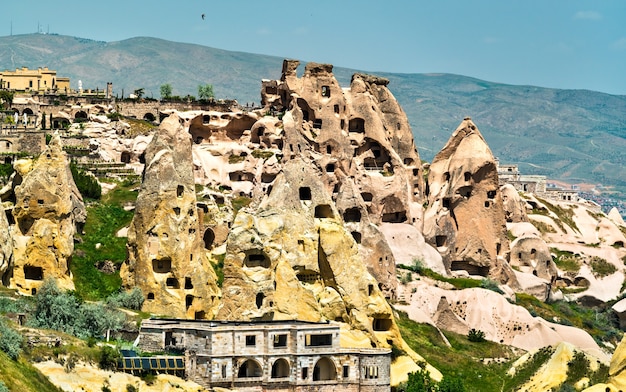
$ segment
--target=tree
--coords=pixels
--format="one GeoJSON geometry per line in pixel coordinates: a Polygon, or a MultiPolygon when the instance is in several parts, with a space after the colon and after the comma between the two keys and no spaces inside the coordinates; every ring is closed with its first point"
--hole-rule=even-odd
{"type": "Polygon", "coordinates": [[[407,382],[400,386],[399,390],[403,392],[435,392],[437,389],[437,385],[436,381],[432,380],[429,373],[426,369],[421,369],[416,372],[409,373],[407,382]]]}
{"type": "Polygon", "coordinates": [[[145,89],[143,88],[139,88],[135,90],[134,91],[134,95],[139,99],[141,99],[143,96],[145,92],[145,89]]]}
{"type": "Polygon", "coordinates": [[[172,86],[169,84],[164,84],[160,86],[160,94],[162,99],[169,99],[172,95],[172,86]]]}
{"type": "Polygon", "coordinates": [[[206,100],[214,98],[214,94],[213,87],[210,83],[205,85],[199,85],[198,88],[198,98],[201,100],[206,100]]]}
{"type": "Polygon", "coordinates": [[[13,100],[14,94],[14,93],[7,91],[4,90],[0,91],[0,108],[5,109],[6,109],[10,108],[13,100]]]}

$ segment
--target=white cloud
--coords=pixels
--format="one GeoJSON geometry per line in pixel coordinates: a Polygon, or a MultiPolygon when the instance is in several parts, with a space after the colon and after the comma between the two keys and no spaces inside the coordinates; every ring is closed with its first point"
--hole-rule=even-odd
{"type": "Polygon", "coordinates": [[[577,20],[584,20],[597,21],[602,19],[602,15],[598,12],[594,11],[579,11],[574,15],[574,19],[577,20]]]}
{"type": "Polygon", "coordinates": [[[619,39],[612,43],[611,47],[616,50],[626,50],[626,37],[623,37],[619,39]]]}
{"type": "Polygon", "coordinates": [[[256,33],[259,35],[270,35],[272,31],[266,28],[261,28],[256,31],[256,33]]]}

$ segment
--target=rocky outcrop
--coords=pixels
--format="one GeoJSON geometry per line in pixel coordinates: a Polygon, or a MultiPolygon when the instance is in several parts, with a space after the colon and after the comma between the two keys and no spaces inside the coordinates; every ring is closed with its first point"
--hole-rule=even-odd
{"type": "Polygon", "coordinates": [[[146,150],[146,164],[143,175],[143,180],[137,200],[135,213],[128,232],[128,257],[120,272],[125,288],[139,287],[146,297],[142,310],[157,314],[164,314],[172,317],[204,319],[213,317],[219,303],[220,292],[217,286],[215,273],[207,260],[199,228],[191,149],[191,138],[177,115],[173,114],[164,120],[146,150]]]}
{"type": "Polygon", "coordinates": [[[15,168],[23,181],[14,188],[15,202],[13,213],[15,224],[13,235],[13,265],[10,286],[25,294],[34,294],[46,278],[55,278],[58,286],[65,289],[74,289],[69,265],[74,247],[74,236],[77,227],[83,225],[86,214],[82,198],[74,182],[69,166],[69,162],[62,148],[59,136],[55,135],[44,152],[31,165],[24,162],[15,163],[15,168]]]}
{"type": "Polygon", "coordinates": [[[608,218],[614,222],[615,224],[619,226],[626,227],[626,223],[625,223],[623,218],[616,207],[613,207],[610,211],[608,215],[608,218]]]}
{"type": "MultiPolygon", "coordinates": [[[[562,342],[551,347],[547,347],[543,349],[553,351],[548,359],[525,384],[515,389],[520,392],[538,392],[564,390],[569,390],[562,386],[568,379],[572,370],[581,376],[581,380],[575,380],[568,386],[573,387],[573,390],[579,390],[585,387],[589,383],[589,379],[585,374],[590,375],[598,370],[603,363],[596,358],[585,353],[581,353],[576,347],[570,344],[562,342]],[[581,358],[589,365],[587,369],[570,369],[571,363],[576,357],[581,358]]],[[[537,350],[526,354],[516,361],[507,373],[512,377],[519,370],[529,361],[531,361],[537,350]]]]}
{"type": "Polygon", "coordinates": [[[466,118],[455,131],[446,145],[435,157],[430,167],[428,178],[428,207],[425,214],[424,235],[427,241],[438,249],[448,270],[465,270],[471,274],[490,278],[513,287],[517,285],[516,279],[506,260],[509,252],[509,243],[506,233],[505,217],[501,193],[499,187],[495,160],[484,139],[471,119],[466,118]]]}
{"type": "Polygon", "coordinates": [[[347,327],[346,333],[352,336],[351,342],[360,341],[359,346],[372,347],[398,347],[418,358],[402,339],[389,306],[377,282],[367,271],[358,250],[357,242],[342,224],[341,216],[323,186],[315,169],[300,159],[293,159],[286,163],[282,174],[276,179],[271,193],[257,209],[246,209],[239,212],[231,229],[226,248],[222,305],[217,318],[232,320],[295,320],[340,322],[347,327]]]}
{"type": "Polygon", "coordinates": [[[528,217],[526,211],[527,204],[520,196],[517,190],[510,184],[506,184],[500,187],[506,222],[516,223],[523,222],[528,222],[528,217]]]}
{"type": "Polygon", "coordinates": [[[541,238],[533,236],[525,236],[527,237],[516,238],[511,244],[511,256],[510,265],[518,267],[521,271],[535,275],[550,282],[557,274],[556,267],[552,260],[550,250],[545,242],[541,238]]]}
{"type": "Polygon", "coordinates": [[[9,224],[3,207],[0,213],[0,284],[8,285],[8,280],[9,276],[5,276],[11,264],[12,250],[12,241],[9,224]]]}
{"type": "Polygon", "coordinates": [[[624,337],[613,353],[610,363],[608,380],[604,383],[594,385],[584,390],[583,392],[617,392],[626,390],[626,337],[624,337]]]}
{"type": "Polygon", "coordinates": [[[223,285],[224,299],[218,317],[233,320],[295,319],[312,321],[329,320],[347,323],[368,334],[374,344],[386,346],[388,332],[397,333],[391,311],[374,278],[366,271],[359,255],[357,245],[350,233],[343,227],[339,213],[319,180],[319,175],[303,161],[295,159],[288,162],[274,184],[272,192],[256,211],[247,210],[239,211],[227,243],[223,285]]]}
{"type": "Polygon", "coordinates": [[[530,314],[527,309],[511,303],[502,295],[493,291],[479,288],[453,290],[437,287],[425,279],[419,279],[402,286],[400,291],[408,305],[396,305],[398,309],[406,311],[413,320],[420,312],[421,322],[429,322],[444,330],[453,331],[466,336],[471,328],[483,331],[487,340],[516,347],[528,351],[563,342],[567,342],[590,354],[602,359],[607,359],[606,355],[590,335],[582,329],[550,322],[530,314]]]}

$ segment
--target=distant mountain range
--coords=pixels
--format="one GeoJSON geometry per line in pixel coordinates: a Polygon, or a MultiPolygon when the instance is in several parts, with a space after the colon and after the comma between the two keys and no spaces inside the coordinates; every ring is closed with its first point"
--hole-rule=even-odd
{"type": "MultiPolygon", "coordinates": [[[[565,90],[501,84],[453,74],[399,74],[378,72],[377,75],[390,79],[389,87],[408,115],[421,158],[430,161],[443,146],[464,117],[472,117],[494,153],[504,163],[517,163],[523,173],[547,175],[551,178],[574,183],[581,182],[611,186],[626,195],[626,97],[585,90],[565,90]]],[[[283,58],[263,55],[231,51],[146,37],[138,37],[116,42],[104,42],[59,35],[29,34],[0,37],[0,69],[10,70],[24,66],[31,68],[46,66],[71,79],[74,88],[81,79],[85,88],[104,88],[107,82],[113,82],[114,94],[128,96],[135,89],[144,88],[147,97],[159,98],[161,84],[172,84],[174,95],[197,95],[197,85],[211,83],[218,98],[235,98],[241,103],[260,101],[260,79],[276,79],[280,77],[283,58]]],[[[347,87],[352,73],[361,71],[335,67],[334,72],[341,85],[347,87]]]]}

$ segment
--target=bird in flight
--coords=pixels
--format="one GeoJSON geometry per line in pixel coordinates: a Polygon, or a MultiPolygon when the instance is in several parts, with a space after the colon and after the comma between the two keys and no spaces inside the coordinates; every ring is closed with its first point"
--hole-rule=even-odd
{"type": "Polygon", "coordinates": [[[204,19],[205,21],[205,14],[204,13],[201,15],[203,21],[204,19]]]}

